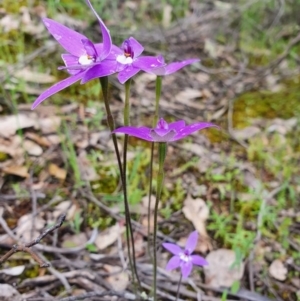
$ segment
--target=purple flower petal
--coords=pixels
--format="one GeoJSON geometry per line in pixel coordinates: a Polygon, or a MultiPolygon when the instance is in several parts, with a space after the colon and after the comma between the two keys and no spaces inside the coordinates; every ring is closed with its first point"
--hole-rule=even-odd
{"type": "Polygon", "coordinates": [[[162,132],[166,132],[164,133],[160,133],[161,131],[155,130],[157,129],[152,129],[150,133],[150,137],[151,136],[153,140],[151,141],[156,142],[167,142],[172,141],[173,138],[176,134],[177,133],[173,130],[167,132],[165,131],[162,132]]]}
{"type": "Polygon", "coordinates": [[[197,231],[193,231],[189,236],[186,243],[185,250],[187,250],[189,253],[189,255],[192,254],[195,249],[198,242],[198,233],[197,231]]]}
{"type": "Polygon", "coordinates": [[[147,72],[148,69],[149,71],[149,68],[152,68],[160,66],[161,64],[158,59],[157,57],[149,56],[143,56],[135,59],[133,63],[133,66],[147,72]]]}
{"type": "Polygon", "coordinates": [[[164,248],[170,252],[175,255],[178,255],[184,251],[178,246],[178,245],[170,243],[164,243],[162,244],[164,248]]]}
{"type": "Polygon", "coordinates": [[[152,141],[153,139],[149,136],[150,132],[150,129],[146,127],[142,127],[138,128],[129,126],[125,127],[122,127],[117,129],[112,132],[115,133],[121,133],[136,137],[147,141],[152,141]]]}
{"type": "Polygon", "coordinates": [[[42,19],[47,29],[50,33],[64,49],[75,56],[80,57],[80,56],[85,54],[85,50],[82,45],[82,40],[87,38],[86,37],[79,33],[53,20],[46,18],[42,19]]]}
{"type": "Polygon", "coordinates": [[[181,263],[180,257],[178,256],[173,256],[169,261],[167,264],[166,268],[164,268],[168,271],[175,269],[179,267],[181,263]]]}
{"type": "MultiPolygon", "coordinates": [[[[62,54],[61,56],[66,66],[73,66],[78,65],[78,57],[75,56],[71,54],[62,54]]],[[[73,75],[78,73],[82,71],[79,69],[67,69],[68,72],[73,75]]],[[[58,68],[61,69],[65,69],[64,67],[62,68],[58,68]]]]}
{"type": "Polygon", "coordinates": [[[86,0],[86,1],[88,5],[91,9],[95,15],[98,20],[100,24],[102,35],[103,42],[103,46],[102,53],[99,53],[101,60],[105,59],[109,54],[111,49],[112,43],[111,37],[108,29],[91,4],[89,0],[86,0]]]}
{"type": "Polygon", "coordinates": [[[180,129],[176,136],[171,140],[174,141],[184,138],[184,137],[189,135],[199,130],[201,130],[210,127],[219,127],[215,125],[215,124],[203,122],[199,122],[201,123],[196,123],[183,127],[185,128],[180,129]]]}
{"type": "Polygon", "coordinates": [[[201,61],[198,59],[191,59],[183,61],[171,63],[165,66],[156,68],[157,69],[149,70],[150,74],[151,72],[157,75],[161,75],[160,76],[164,75],[168,75],[176,72],[186,66],[195,62],[201,61]]]}
{"type": "Polygon", "coordinates": [[[173,122],[168,125],[170,130],[173,130],[178,131],[182,128],[185,127],[185,121],[183,120],[178,120],[180,121],[173,122]]]}
{"type": "Polygon", "coordinates": [[[127,40],[129,40],[131,48],[132,48],[134,55],[133,59],[134,58],[138,57],[144,50],[144,48],[137,40],[132,37],[131,37],[127,40]]]}
{"type": "Polygon", "coordinates": [[[122,84],[123,84],[129,79],[135,75],[141,70],[137,68],[135,68],[132,66],[126,66],[123,70],[119,72],[118,77],[119,82],[122,84]]]}
{"type": "Polygon", "coordinates": [[[85,73],[82,79],[81,84],[83,84],[93,79],[102,77],[110,75],[116,72],[116,62],[114,61],[105,60],[100,63],[88,69],[85,73]]]}
{"type": "Polygon", "coordinates": [[[84,47],[85,51],[86,49],[86,54],[93,57],[97,57],[98,55],[94,45],[89,39],[85,38],[86,39],[82,39],[82,43],[84,47]]]}
{"type": "Polygon", "coordinates": [[[183,279],[187,278],[190,274],[192,270],[193,266],[192,262],[190,261],[186,262],[185,262],[181,264],[181,270],[183,278],[183,279]]]}
{"type": "Polygon", "coordinates": [[[192,262],[194,265],[203,266],[208,265],[208,262],[202,257],[198,255],[191,255],[192,262]]]}
{"type": "MultiPolygon", "coordinates": [[[[122,55],[124,54],[122,49],[119,49],[121,48],[113,44],[112,45],[111,50],[108,56],[107,55],[107,59],[110,59],[115,60],[118,55],[122,55]]],[[[96,46],[98,45],[97,43],[96,46]]]]}
{"type": "Polygon", "coordinates": [[[84,72],[81,72],[79,73],[61,81],[55,84],[42,93],[34,102],[31,108],[32,109],[36,108],[39,104],[52,95],[58,92],[71,85],[82,78],[84,74],[84,72]]]}

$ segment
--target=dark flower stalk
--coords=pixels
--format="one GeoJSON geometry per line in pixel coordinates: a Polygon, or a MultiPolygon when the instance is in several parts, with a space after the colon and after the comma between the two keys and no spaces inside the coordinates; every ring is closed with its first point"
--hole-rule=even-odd
{"type": "Polygon", "coordinates": [[[179,293],[182,280],[182,274],[180,274],[180,279],[179,279],[177,291],[176,296],[176,300],[174,301],[177,301],[179,297],[179,293]]]}
{"type": "MultiPolygon", "coordinates": [[[[150,242],[151,244],[150,235],[150,226],[151,206],[152,185],[153,177],[153,172],[154,152],[154,142],[151,143],[150,167],[149,176],[150,180],[149,185],[149,189],[148,210],[148,229],[147,227],[148,235],[148,253],[150,257],[151,258],[152,258],[150,250],[150,242]]],[[[157,75],[156,80],[156,90],[155,107],[155,111],[153,123],[153,127],[155,127],[158,121],[159,117],[159,103],[161,95],[162,81],[162,77],[157,75]]],[[[156,226],[155,224],[154,227],[156,226]]]]}
{"type": "Polygon", "coordinates": [[[154,219],[153,240],[153,293],[154,301],[157,301],[157,293],[156,295],[157,287],[157,225],[158,207],[161,195],[163,185],[164,177],[164,164],[167,151],[167,144],[166,142],[163,142],[159,143],[159,168],[157,178],[157,185],[156,198],[154,212],[154,219]]]}
{"type": "MultiPolygon", "coordinates": [[[[120,172],[124,201],[125,212],[126,228],[126,237],[128,249],[128,255],[130,268],[131,270],[133,283],[135,283],[135,277],[137,280],[140,287],[140,282],[137,271],[135,259],[135,251],[132,226],[130,214],[128,201],[127,190],[126,167],[127,163],[127,153],[128,135],[125,135],[124,146],[124,160],[122,165],[120,152],[118,146],[116,135],[113,131],[114,131],[115,127],[114,119],[111,113],[109,102],[108,83],[108,77],[100,77],[100,83],[102,88],[102,92],[106,110],[108,127],[112,133],[112,138],[120,172]],[[133,252],[131,254],[131,245],[133,252]]],[[[129,120],[129,116],[124,116],[124,120],[129,120]]],[[[129,93],[126,94],[129,95],[129,93]]]]}
{"type": "MultiPolygon", "coordinates": [[[[128,137],[127,133],[124,138],[123,159],[123,176],[122,174],[123,179],[122,184],[123,182],[124,204],[125,208],[126,228],[126,235],[128,250],[128,254],[132,275],[133,283],[135,283],[135,279],[136,277],[139,287],[141,287],[136,265],[135,252],[135,247],[131,220],[130,211],[128,200],[127,185],[127,155],[128,137]],[[132,247],[132,253],[130,252],[132,247]]],[[[130,121],[130,94],[131,78],[125,82],[125,94],[124,117],[124,125],[129,127],[130,121]]]]}

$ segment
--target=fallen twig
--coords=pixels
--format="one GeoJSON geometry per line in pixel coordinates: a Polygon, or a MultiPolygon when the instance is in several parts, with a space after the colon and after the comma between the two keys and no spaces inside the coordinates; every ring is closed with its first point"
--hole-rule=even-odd
{"type": "Polygon", "coordinates": [[[57,299],[57,301],[73,301],[82,300],[94,297],[95,297],[116,296],[122,298],[123,298],[126,300],[135,300],[137,299],[135,295],[132,294],[127,292],[123,293],[112,291],[108,291],[106,292],[91,292],[76,296],[67,297],[62,299],[57,299]]]}
{"type": "MultiPolygon", "coordinates": [[[[50,264],[42,260],[31,248],[32,247],[40,243],[41,240],[50,233],[59,228],[60,228],[64,221],[66,217],[66,214],[63,214],[58,217],[57,222],[57,223],[40,234],[37,238],[26,244],[17,244],[13,245],[12,249],[5,254],[0,258],[0,265],[2,265],[9,258],[15,253],[20,252],[25,252],[31,255],[31,256],[40,266],[41,267],[49,267],[50,264]]],[[[0,223],[3,224],[3,220],[4,221],[1,215],[0,220],[1,218],[0,223]]]]}

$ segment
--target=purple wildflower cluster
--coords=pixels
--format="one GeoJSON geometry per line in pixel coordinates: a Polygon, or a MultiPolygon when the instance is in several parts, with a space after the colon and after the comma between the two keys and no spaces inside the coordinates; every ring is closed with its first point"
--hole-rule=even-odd
{"type": "Polygon", "coordinates": [[[48,31],[56,40],[68,53],[61,55],[65,65],[58,69],[66,69],[71,76],[57,83],[42,93],[33,103],[32,109],[36,108],[39,104],[49,97],[80,80],[82,85],[83,84],[93,79],[111,75],[118,72],[118,79],[122,84],[135,75],[140,71],[142,71],[158,75],[165,75],[173,73],[189,64],[199,61],[199,59],[192,59],[174,63],[167,65],[162,56],[155,57],[153,56],[141,56],[144,48],[137,40],[132,37],[124,41],[121,47],[112,44],[112,40],[108,29],[92,6],[89,0],[85,0],[95,15],[99,22],[103,39],[102,43],[95,44],[83,35],[53,20],[46,18],[42,19],[48,31]]]}
{"type": "MultiPolygon", "coordinates": [[[[138,41],[132,37],[125,40],[120,47],[113,44],[109,31],[92,6],[89,0],[85,0],[91,9],[99,22],[102,35],[102,43],[95,44],[83,35],[53,20],[46,18],[42,19],[49,32],[66,51],[67,53],[62,54],[62,59],[65,65],[58,69],[65,70],[69,73],[69,77],[57,83],[42,93],[33,103],[32,109],[36,108],[39,104],[49,97],[78,81],[82,84],[94,79],[116,74],[120,83],[123,84],[139,72],[143,71],[148,73],[157,75],[158,77],[171,74],[188,65],[200,60],[198,59],[192,59],[166,64],[162,56],[143,56],[144,47],[138,41]]],[[[206,122],[199,122],[188,125],[182,120],[170,123],[169,124],[162,117],[158,122],[155,128],[125,126],[114,130],[113,133],[121,133],[136,137],[151,142],[159,142],[161,147],[165,143],[179,140],[199,130],[211,127],[217,127],[216,125],[206,122]]],[[[195,230],[188,237],[185,249],[183,250],[177,245],[165,242],[162,246],[173,254],[165,269],[172,270],[180,267],[183,278],[188,277],[191,272],[194,265],[203,266],[208,264],[205,259],[197,255],[192,255],[196,247],[198,239],[198,235],[195,230]]]]}

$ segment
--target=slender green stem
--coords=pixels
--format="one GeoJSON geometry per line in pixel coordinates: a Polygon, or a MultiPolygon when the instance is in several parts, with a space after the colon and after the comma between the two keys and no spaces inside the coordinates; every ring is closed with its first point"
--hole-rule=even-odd
{"type": "MultiPolygon", "coordinates": [[[[122,165],[121,158],[118,146],[116,135],[112,133],[112,138],[120,172],[121,179],[123,191],[125,210],[126,225],[129,226],[130,233],[126,233],[128,249],[129,263],[132,274],[133,282],[135,278],[134,275],[135,274],[137,275],[136,265],[132,264],[130,244],[130,236],[133,237],[132,232],[132,228],[130,216],[127,196],[126,181],[126,169],[125,173],[122,165]]],[[[111,112],[109,103],[108,84],[108,77],[101,77],[100,80],[105,107],[107,116],[107,120],[109,128],[111,132],[115,129],[114,119],[111,112]]],[[[126,160],[125,165],[126,167],[126,160]]]]}
{"type": "Polygon", "coordinates": [[[156,94],[155,109],[154,122],[153,126],[156,126],[157,123],[159,118],[159,104],[161,95],[162,83],[162,78],[161,76],[157,76],[156,81],[156,94]]]}
{"type": "MultiPolygon", "coordinates": [[[[123,180],[124,202],[125,207],[126,227],[126,231],[128,250],[129,261],[131,266],[132,272],[133,283],[135,283],[135,276],[139,286],[141,286],[137,270],[135,255],[135,247],[133,234],[133,230],[131,220],[129,204],[128,200],[127,187],[127,157],[128,137],[127,133],[124,138],[123,162],[123,180]],[[131,252],[132,247],[132,253],[131,252]]],[[[129,127],[130,123],[130,93],[131,79],[125,82],[125,94],[124,117],[124,125],[129,127]]]]}
{"type": "MultiPolygon", "coordinates": [[[[148,209],[148,219],[147,217],[148,227],[147,229],[148,233],[148,241],[147,245],[149,257],[152,259],[150,248],[151,241],[150,236],[151,238],[150,231],[150,227],[151,221],[150,223],[151,211],[151,203],[152,189],[153,185],[152,184],[153,176],[153,172],[154,152],[154,144],[152,141],[151,147],[150,168],[150,176],[149,190],[148,209]]],[[[156,90],[155,107],[155,111],[153,123],[153,127],[155,127],[158,121],[159,117],[159,103],[161,95],[162,80],[162,76],[157,76],[156,81],[156,90]]]]}
{"type": "Polygon", "coordinates": [[[164,175],[164,163],[166,155],[167,149],[167,144],[163,142],[164,143],[159,143],[159,167],[157,179],[157,184],[156,199],[154,211],[154,219],[153,240],[153,274],[154,272],[153,279],[153,285],[154,301],[157,301],[157,297],[156,293],[157,287],[157,253],[156,255],[157,249],[157,225],[158,207],[161,194],[163,185],[164,175]]]}
{"type": "MultiPolygon", "coordinates": [[[[107,121],[109,128],[111,132],[115,129],[114,119],[111,112],[109,103],[108,86],[108,77],[101,77],[100,79],[100,83],[102,88],[102,92],[105,106],[107,117],[107,121]]],[[[119,170],[120,170],[121,177],[122,179],[123,170],[122,166],[120,153],[118,148],[117,137],[116,139],[116,134],[112,133],[112,138],[117,158],[119,170]]]]}
{"type": "Polygon", "coordinates": [[[182,273],[180,273],[180,279],[178,285],[176,296],[176,300],[174,301],[177,301],[179,297],[179,292],[182,279],[182,273]]]}
{"type": "Polygon", "coordinates": [[[129,126],[130,124],[130,93],[131,79],[130,79],[125,82],[125,96],[124,113],[124,126],[129,126]]]}
{"type": "Polygon", "coordinates": [[[153,172],[153,168],[154,150],[154,142],[151,143],[151,148],[150,167],[149,176],[150,180],[149,185],[149,190],[148,194],[149,194],[148,204],[148,208],[147,215],[148,213],[147,220],[147,224],[148,222],[147,229],[148,237],[147,248],[148,254],[151,260],[152,261],[153,261],[153,257],[151,253],[150,246],[151,248],[151,237],[150,232],[151,223],[150,219],[151,213],[151,204],[152,190],[153,184],[152,186],[153,172]]]}

